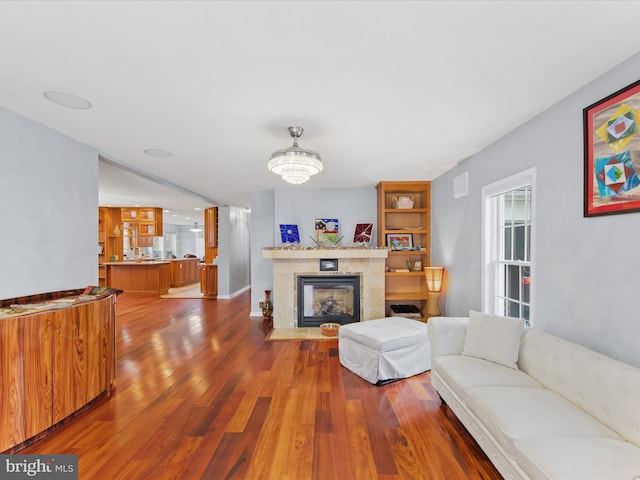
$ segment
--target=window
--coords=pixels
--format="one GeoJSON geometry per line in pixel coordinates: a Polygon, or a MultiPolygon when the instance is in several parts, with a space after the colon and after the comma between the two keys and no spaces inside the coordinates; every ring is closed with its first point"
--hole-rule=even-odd
{"type": "Polygon", "coordinates": [[[535,168],[483,188],[483,311],[499,315],[510,316],[524,319],[526,325],[531,326],[533,319],[534,237],[535,211],[534,206],[535,168]]]}

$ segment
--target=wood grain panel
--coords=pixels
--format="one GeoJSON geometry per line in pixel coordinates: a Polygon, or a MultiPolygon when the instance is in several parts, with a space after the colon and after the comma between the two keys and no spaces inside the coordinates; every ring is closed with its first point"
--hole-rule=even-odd
{"type": "Polygon", "coordinates": [[[50,312],[45,314],[27,316],[21,321],[22,329],[22,354],[24,381],[25,417],[25,437],[29,438],[43,431],[52,425],[52,412],[53,352],[52,348],[53,328],[53,316],[50,312]]]}
{"type": "Polygon", "coordinates": [[[55,423],[65,418],[75,410],[76,387],[74,381],[75,356],[72,352],[77,348],[74,339],[74,326],[77,315],[77,309],[71,308],[53,312],[53,321],[54,339],[53,343],[54,361],[53,402],[53,422],[55,423]]]}
{"type": "Polygon", "coordinates": [[[2,361],[0,365],[0,452],[26,439],[24,412],[25,399],[24,395],[21,344],[19,336],[19,329],[20,321],[16,318],[0,319],[0,346],[2,350],[2,361]]]}

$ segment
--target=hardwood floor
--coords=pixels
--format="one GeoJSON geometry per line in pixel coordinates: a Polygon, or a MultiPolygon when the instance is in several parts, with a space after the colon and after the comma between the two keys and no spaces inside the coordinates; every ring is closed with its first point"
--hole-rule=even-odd
{"type": "Polygon", "coordinates": [[[498,479],[502,478],[450,410],[442,406],[427,373],[381,387],[374,386],[339,365],[337,341],[265,341],[266,332],[260,318],[250,318],[250,293],[245,293],[231,300],[147,299],[119,297],[117,303],[117,368],[115,390],[83,414],[19,453],[79,454],[79,479],[206,479],[345,480],[376,479],[498,479]]]}

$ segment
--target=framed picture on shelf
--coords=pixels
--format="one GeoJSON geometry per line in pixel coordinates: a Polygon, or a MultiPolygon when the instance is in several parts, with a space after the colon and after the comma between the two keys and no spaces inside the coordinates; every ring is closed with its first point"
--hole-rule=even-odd
{"type": "Polygon", "coordinates": [[[386,243],[388,247],[392,250],[411,250],[413,247],[413,238],[412,234],[408,233],[399,234],[391,233],[386,233],[386,243]]]}
{"type": "Polygon", "coordinates": [[[640,115],[640,80],[583,109],[584,139],[584,217],[591,216],[635,212],[640,211],[640,132],[638,126],[640,115]]]}
{"type": "Polygon", "coordinates": [[[422,260],[418,260],[420,259],[413,261],[412,271],[417,272],[422,271],[422,267],[423,265],[422,260]]]}

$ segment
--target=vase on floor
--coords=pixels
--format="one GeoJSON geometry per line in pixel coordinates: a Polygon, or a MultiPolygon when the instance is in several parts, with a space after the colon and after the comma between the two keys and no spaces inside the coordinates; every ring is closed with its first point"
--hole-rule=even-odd
{"type": "Polygon", "coordinates": [[[265,300],[261,303],[261,307],[264,323],[271,323],[272,319],[273,305],[270,299],[271,290],[265,290],[265,300]]]}

